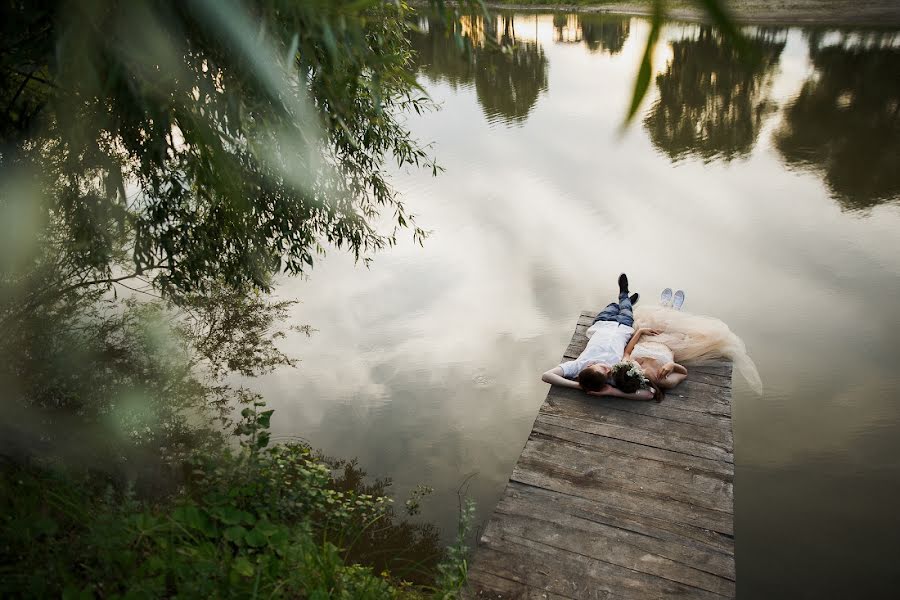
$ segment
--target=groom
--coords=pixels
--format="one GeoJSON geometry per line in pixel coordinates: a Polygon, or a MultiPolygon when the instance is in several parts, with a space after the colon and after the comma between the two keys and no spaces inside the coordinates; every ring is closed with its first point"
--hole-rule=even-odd
{"type": "Polygon", "coordinates": [[[627,276],[623,272],[618,280],[620,294],[618,303],[611,303],[599,313],[586,333],[589,339],[584,351],[574,360],[565,362],[543,374],[542,380],[550,384],[584,390],[588,395],[617,397],[640,400],[648,400],[653,398],[653,391],[644,389],[627,394],[609,384],[609,377],[613,365],[622,361],[625,347],[634,332],[632,306],[637,303],[639,294],[635,293],[629,297],[627,276]]]}

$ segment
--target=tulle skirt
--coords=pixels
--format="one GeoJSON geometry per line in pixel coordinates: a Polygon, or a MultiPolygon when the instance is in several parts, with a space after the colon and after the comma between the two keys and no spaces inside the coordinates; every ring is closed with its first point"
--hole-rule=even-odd
{"type": "Polygon", "coordinates": [[[662,331],[661,335],[647,338],[646,341],[660,342],[669,347],[674,354],[675,361],[680,363],[718,358],[727,358],[733,361],[735,367],[748,382],[753,390],[758,394],[762,394],[762,383],[755,365],[746,350],[745,343],[722,321],[713,317],[697,315],[661,306],[639,306],[634,309],[635,328],[642,327],[657,329],[662,331]]]}

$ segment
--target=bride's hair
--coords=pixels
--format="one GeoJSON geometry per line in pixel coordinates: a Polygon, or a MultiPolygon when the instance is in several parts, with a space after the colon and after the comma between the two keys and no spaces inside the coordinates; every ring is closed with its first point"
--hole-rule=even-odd
{"type": "Polygon", "coordinates": [[[630,394],[635,392],[645,386],[648,382],[640,366],[635,363],[624,361],[614,365],[612,368],[613,381],[616,388],[625,393],[630,394]]]}
{"type": "Polygon", "coordinates": [[[644,376],[651,387],[654,391],[653,399],[657,402],[661,402],[665,396],[665,391],[660,384],[660,380],[658,376],[658,369],[652,365],[644,365],[639,363],[644,376]]]}
{"type": "Polygon", "coordinates": [[[636,392],[641,386],[641,378],[631,374],[626,370],[622,369],[615,372],[614,377],[614,385],[621,391],[628,394],[636,392]]]}

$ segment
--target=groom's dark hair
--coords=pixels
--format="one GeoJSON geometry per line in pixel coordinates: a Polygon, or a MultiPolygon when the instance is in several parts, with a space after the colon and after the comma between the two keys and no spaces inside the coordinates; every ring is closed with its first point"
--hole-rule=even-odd
{"type": "Polygon", "coordinates": [[[586,392],[593,391],[600,391],[607,383],[607,376],[593,369],[586,368],[579,372],[578,377],[578,382],[581,388],[586,392]]]}

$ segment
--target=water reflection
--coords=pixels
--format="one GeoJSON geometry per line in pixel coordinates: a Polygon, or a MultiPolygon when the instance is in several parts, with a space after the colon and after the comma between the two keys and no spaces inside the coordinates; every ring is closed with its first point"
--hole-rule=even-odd
{"type": "Polygon", "coordinates": [[[629,35],[630,27],[630,19],[622,17],[613,17],[602,15],[582,15],[580,19],[580,26],[585,44],[592,52],[602,50],[612,55],[620,53],[629,35]]]}
{"type": "Polygon", "coordinates": [[[553,22],[555,32],[554,41],[558,43],[583,43],[591,53],[604,52],[610,55],[615,55],[621,52],[630,33],[630,17],[599,14],[568,15],[564,14],[555,14],[553,22]]]}
{"type": "Polygon", "coordinates": [[[464,45],[458,43],[452,32],[445,25],[442,19],[422,19],[419,31],[412,31],[410,35],[413,48],[415,52],[414,58],[416,71],[430,83],[444,82],[450,85],[454,90],[471,85],[474,79],[474,59],[464,45]]]}
{"type": "Polygon", "coordinates": [[[764,117],[776,109],[768,96],[776,66],[785,44],[784,31],[760,29],[748,37],[754,53],[754,61],[742,60],[733,43],[709,27],[701,27],[697,35],[671,42],[672,58],[665,71],[656,78],[659,98],[644,122],[654,145],[675,161],[691,154],[707,161],[720,158],[727,161],[748,155],[756,142],[764,117]]]}
{"type": "Polygon", "coordinates": [[[548,64],[543,48],[536,40],[520,39],[516,31],[516,22],[509,13],[486,18],[479,16],[463,19],[462,43],[436,18],[425,18],[420,24],[421,31],[412,33],[413,48],[418,54],[418,70],[431,81],[445,81],[455,88],[474,83],[479,104],[489,121],[501,121],[508,125],[523,124],[535,106],[540,95],[548,90],[548,64]]]}
{"type": "Polygon", "coordinates": [[[820,173],[833,194],[845,210],[859,210],[897,198],[900,193],[900,66],[900,52],[896,34],[872,33],[868,34],[844,33],[832,44],[820,32],[809,37],[809,56],[815,71],[804,84],[798,96],[784,111],[784,121],[775,137],[776,145],[787,164],[820,173]]]}
{"type": "Polygon", "coordinates": [[[591,51],[578,20],[531,14],[514,16],[507,38],[541,44],[546,57],[541,78],[553,76],[522,126],[488,128],[475,82],[481,46],[489,35],[499,46],[506,29],[501,19],[490,28],[471,20],[464,31],[475,47],[470,57],[460,53],[453,38],[429,29],[419,36],[421,83],[444,109],[409,121],[417,138],[434,142],[444,174],[397,172],[395,181],[421,224],[435,232],[421,248],[403,239],[364,270],[339,252],[318,263],[310,281],[288,280],[278,286],[285,297],[302,298],[295,320],[316,327],[318,334],[286,340],[288,353],[303,360],[299,369],[274,374],[259,384],[276,411],[276,434],[302,436],[330,453],[359,457],[373,474],[394,477],[398,499],[419,482],[437,488],[422,514],[439,522],[449,543],[455,529],[458,486],[474,472],[469,491],[486,519],[502,492],[548,387],[538,379],[570,339],[574,314],[607,300],[620,268],[626,268],[652,303],[655,290],[675,285],[688,291],[689,309],[718,316],[744,337],[766,383],[766,397],[757,398],[735,381],[736,521],[741,570],[738,595],[746,598],[889,597],[900,538],[900,380],[895,361],[900,352],[900,256],[897,252],[900,205],[879,205],[865,218],[838,210],[821,181],[826,180],[839,146],[871,139],[865,173],[847,183],[848,195],[860,195],[869,178],[887,182],[889,154],[897,165],[896,99],[896,54],[886,43],[840,44],[834,35],[812,44],[804,29],[750,34],[769,65],[750,72],[714,33],[691,24],[664,27],[659,48],[660,86],[679,90],[668,97],[667,124],[676,110],[691,111],[702,133],[686,136],[676,168],[651,127],[635,127],[618,136],[649,24],[633,17],[621,52],[591,51]],[[877,108],[868,116],[885,131],[855,130],[829,104],[852,99],[833,92],[816,117],[803,118],[813,84],[834,86],[877,108]],[[804,174],[785,168],[790,152],[782,139],[798,133],[814,132],[817,161],[804,174]],[[873,53],[859,75],[832,67],[850,59],[825,57],[830,46],[836,54],[873,53]],[[747,123],[745,138],[727,137],[726,120],[747,123]],[[558,38],[561,20],[575,43],[558,38]]]}

